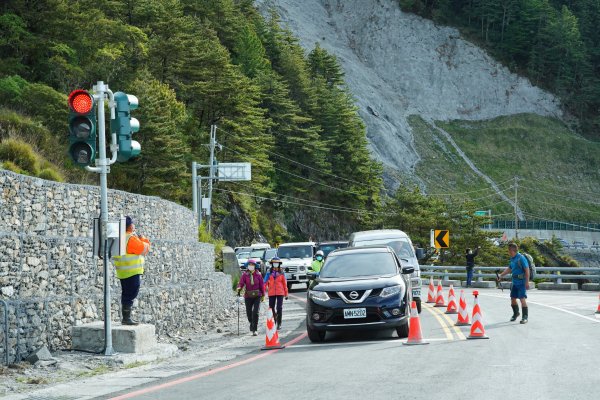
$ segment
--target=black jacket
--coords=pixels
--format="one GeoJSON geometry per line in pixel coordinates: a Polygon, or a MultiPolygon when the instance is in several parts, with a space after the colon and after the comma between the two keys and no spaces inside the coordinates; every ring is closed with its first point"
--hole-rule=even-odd
{"type": "Polygon", "coordinates": [[[471,268],[475,266],[474,258],[478,255],[478,249],[477,249],[471,254],[466,253],[466,265],[471,268]]]}

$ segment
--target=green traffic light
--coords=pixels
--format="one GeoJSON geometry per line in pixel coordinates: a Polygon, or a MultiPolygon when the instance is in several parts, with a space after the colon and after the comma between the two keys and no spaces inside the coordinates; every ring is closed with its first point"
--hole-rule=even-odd
{"type": "Polygon", "coordinates": [[[114,97],[116,108],[115,118],[111,120],[111,132],[117,134],[118,148],[117,161],[122,162],[128,161],[131,158],[138,156],[141,152],[141,145],[136,141],[132,140],[133,133],[138,132],[140,128],[140,122],[135,118],[131,117],[131,111],[138,108],[139,102],[136,96],[131,95],[121,92],[115,92],[114,97]]]}

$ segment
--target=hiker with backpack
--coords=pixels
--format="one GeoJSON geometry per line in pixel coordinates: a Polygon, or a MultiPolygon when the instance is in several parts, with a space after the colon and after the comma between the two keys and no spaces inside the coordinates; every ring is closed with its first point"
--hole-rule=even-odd
{"type": "Polygon", "coordinates": [[[529,281],[531,276],[530,271],[530,263],[527,257],[518,251],[518,246],[515,242],[508,245],[508,252],[511,258],[509,266],[501,273],[499,275],[498,281],[504,276],[508,274],[512,274],[512,281],[510,297],[511,297],[511,306],[513,311],[513,315],[509,321],[515,321],[519,316],[519,309],[517,299],[520,299],[522,314],[521,324],[526,324],[528,321],[528,315],[527,296],[526,292],[529,287],[529,281]]]}

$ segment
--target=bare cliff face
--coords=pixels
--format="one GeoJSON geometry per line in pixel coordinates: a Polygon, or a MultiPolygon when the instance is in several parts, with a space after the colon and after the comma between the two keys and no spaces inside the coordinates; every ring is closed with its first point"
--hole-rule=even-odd
{"type": "Polygon", "coordinates": [[[413,137],[407,119],[409,115],[417,114],[428,120],[442,120],[459,119],[476,120],[527,112],[560,117],[562,113],[558,99],[533,85],[527,80],[512,73],[472,43],[463,40],[456,29],[437,26],[432,22],[401,11],[397,0],[257,0],[259,10],[266,12],[271,6],[276,9],[285,25],[298,37],[303,47],[309,52],[317,42],[338,58],[346,74],[346,81],[355,97],[359,112],[367,127],[367,134],[374,157],[384,165],[388,176],[414,175],[413,168],[419,157],[413,146],[413,137]]]}

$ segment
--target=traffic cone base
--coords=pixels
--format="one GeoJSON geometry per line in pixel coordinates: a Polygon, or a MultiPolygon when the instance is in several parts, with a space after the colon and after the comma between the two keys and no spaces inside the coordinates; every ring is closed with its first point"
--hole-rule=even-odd
{"type": "Polygon", "coordinates": [[[424,345],[429,343],[423,340],[421,327],[418,313],[416,303],[417,302],[413,301],[411,303],[410,317],[409,324],[409,334],[407,342],[403,342],[403,345],[424,345]]]}
{"type": "Polygon", "coordinates": [[[598,310],[594,313],[596,314],[600,314],[600,293],[599,295],[599,301],[597,309],[598,310]]]}
{"type": "Polygon", "coordinates": [[[265,346],[260,349],[263,350],[267,350],[282,349],[286,347],[280,344],[277,330],[275,322],[273,317],[273,313],[270,307],[267,314],[266,331],[265,346]]]}

